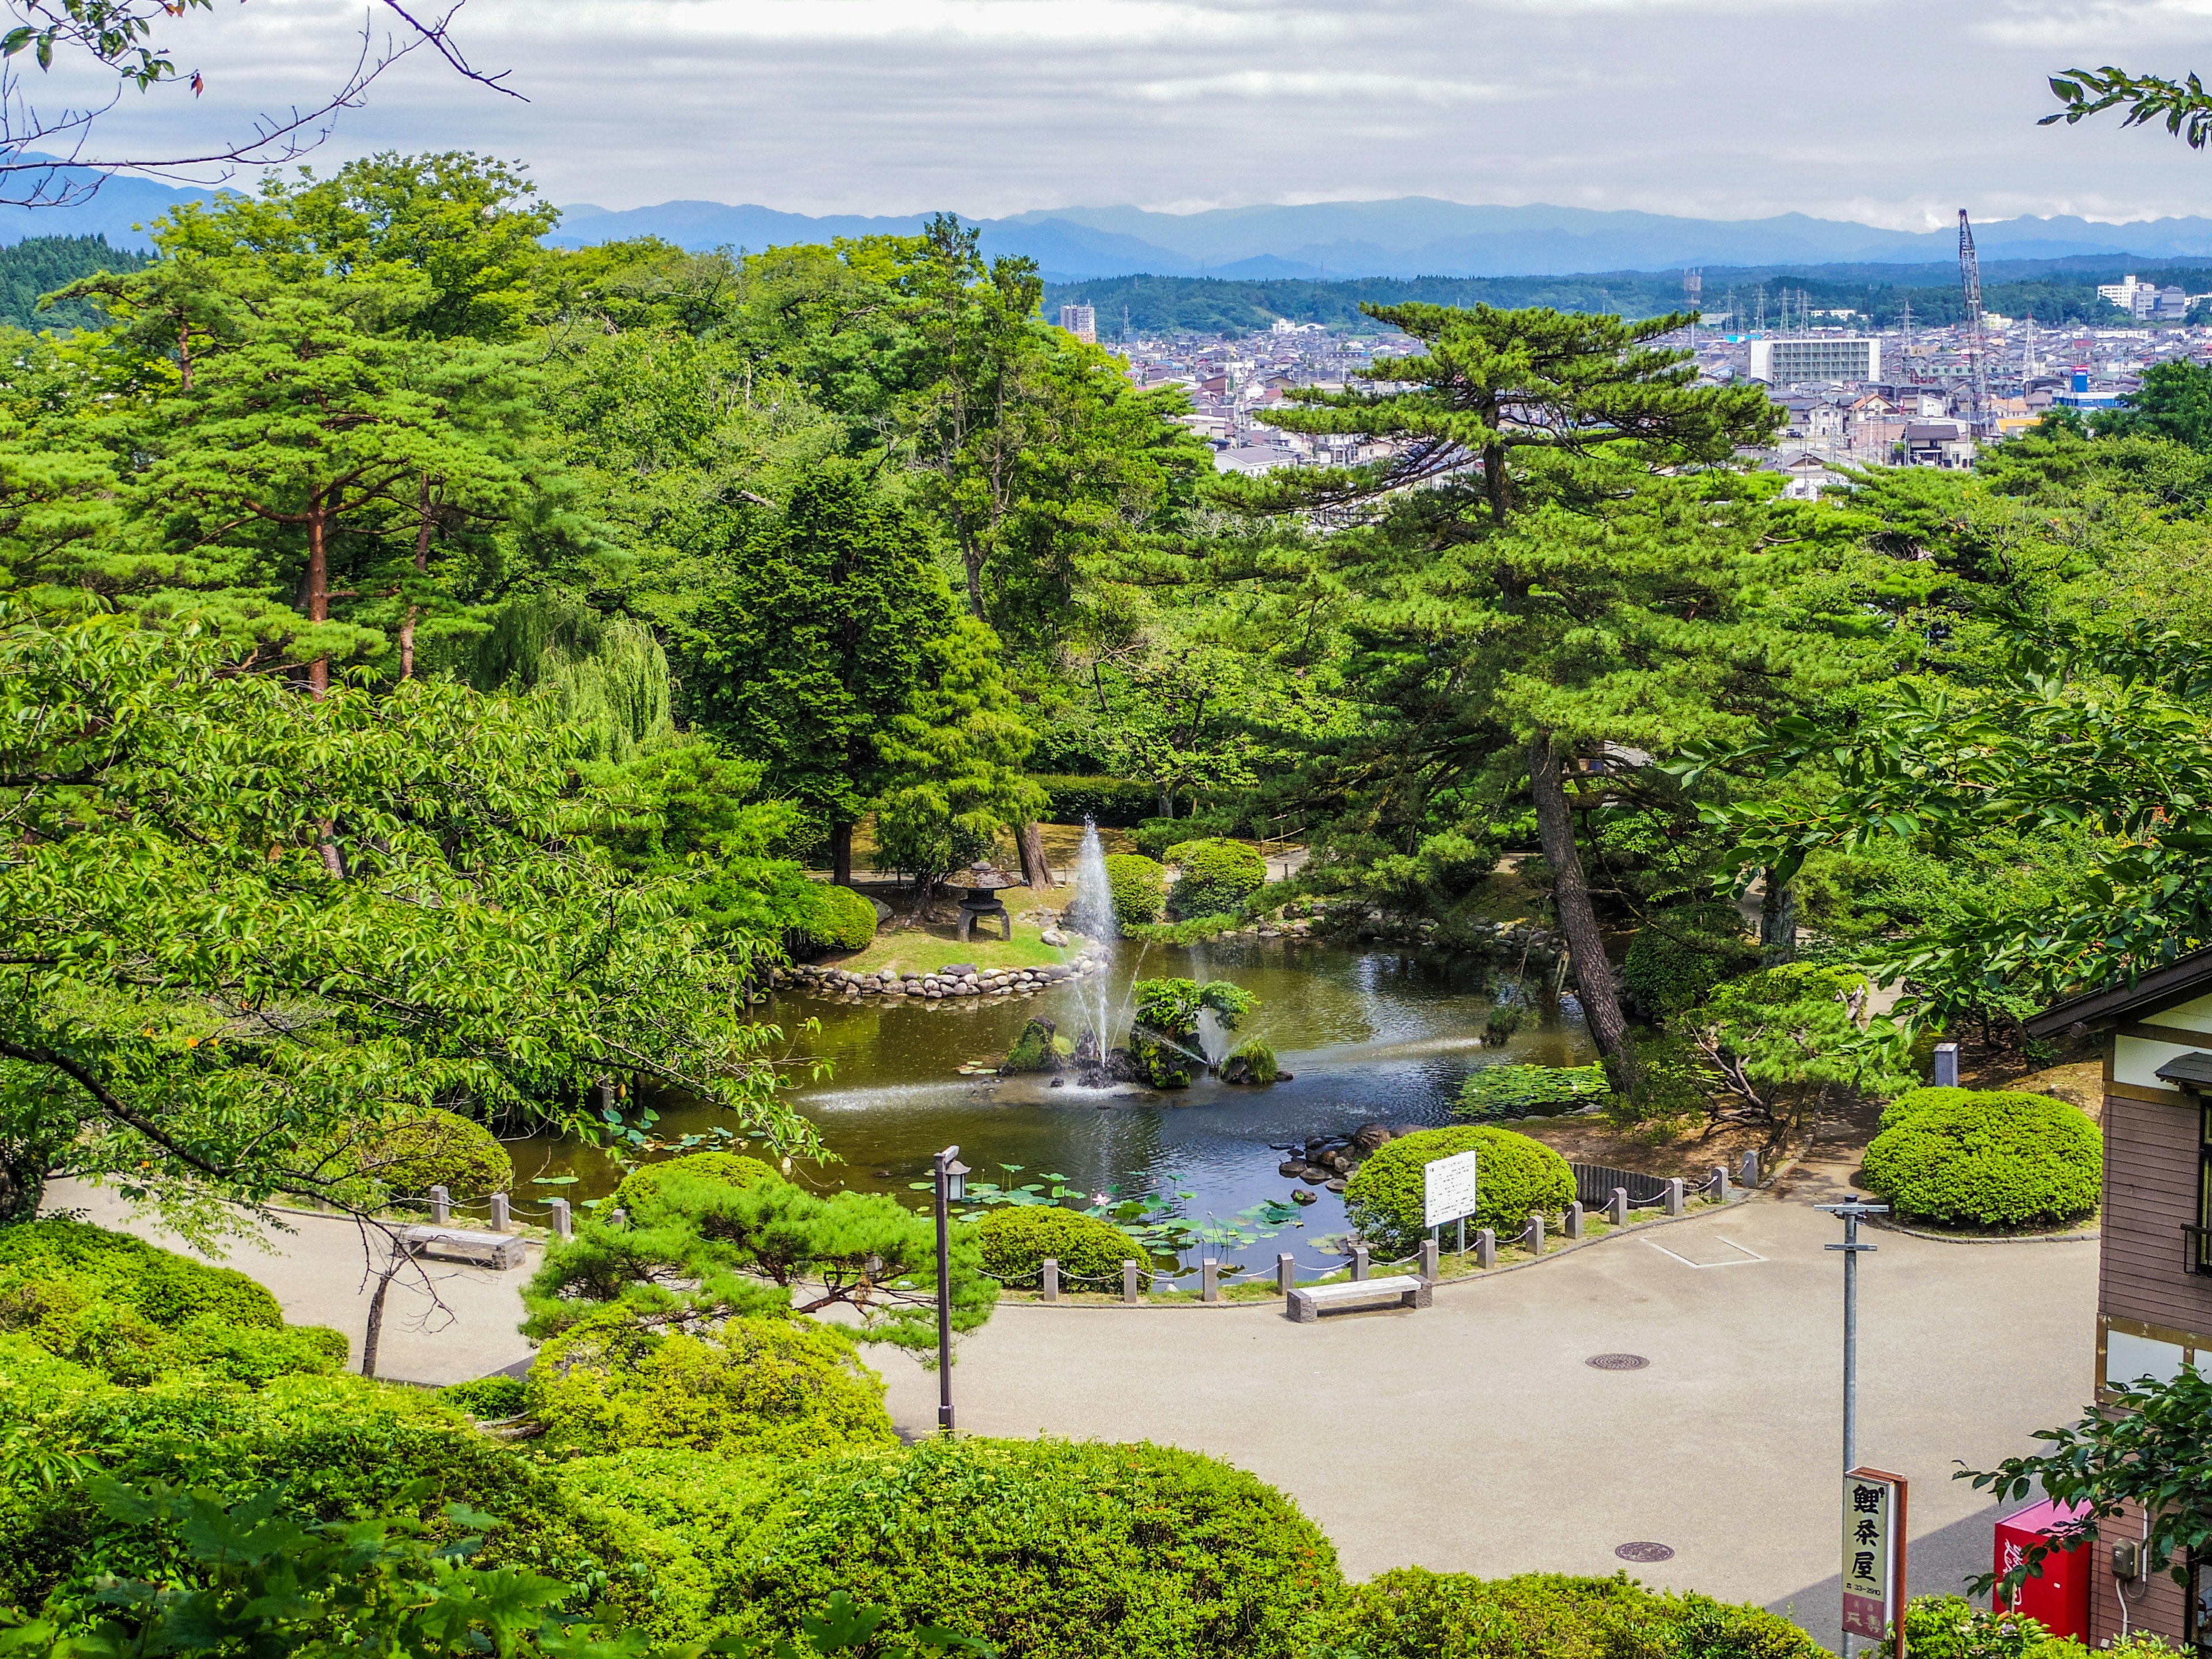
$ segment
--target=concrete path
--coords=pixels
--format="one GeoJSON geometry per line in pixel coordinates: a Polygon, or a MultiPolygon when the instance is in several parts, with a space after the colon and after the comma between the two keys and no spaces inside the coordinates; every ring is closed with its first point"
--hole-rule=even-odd
{"type": "MultiPolygon", "coordinates": [[[[1491,1577],[1532,1570],[1607,1574],[1622,1566],[1616,1546],[1650,1540],[1674,1548],[1671,1562],[1629,1569],[1645,1582],[1771,1604],[1828,1640],[1836,1632],[1840,1452],[1840,1257],[1824,1249],[1842,1227],[1811,1205],[1844,1197],[1834,1170],[1808,1172],[1785,1194],[1637,1236],[1608,1238],[1563,1260],[1438,1290],[1431,1310],[1326,1315],[1318,1325],[1292,1326],[1275,1305],[1151,1310],[1008,1304],[963,1348],[953,1371],[958,1426],[977,1434],[1158,1440],[1219,1455],[1287,1491],[1329,1533],[1352,1577],[1410,1563],[1491,1577]],[[1585,1359],[1625,1351],[1651,1361],[1640,1371],[1599,1371],[1585,1359]]],[[[1950,1474],[2029,1449],[2031,1430],[2075,1418],[2091,1395],[2095,1244],[1950,1245],[1882,1232],[1862,1267],[1860,1457],[1911,1481],[1912,1591],[1949,1589],[1989,1565],[1992,1505],[1950,1474]]],[[[899,1354],[881,1354],[896,1420],[912,1431],[934,1425],[936,1379],[899,1354]]]]}
{"type": "MultiPolygon", "coordinates": [[[[1285,1490],[1328,1531],[1353,1577],[1406,1563],[1490,1576],[1536,1570],[1604,1574],[1621,1567],[1615,1547],[1649,1540],[1674,1549],[1671,1561],[1630,1569],[1645,1582],[1772,1605],[1832,1643],[1836,1620],[1841,1359],[1839,1224],[1812,1206],[1846,1196],[1846,1164],[1801,1169],[1770,1195],[1648,1233],[1607,1238],[1562,1260],[1439,1289],[1431,1310],[1329,1315],[1314,1327],[1289,1324],[1277,1305],[1134,1310],[1008,1304],[963,1348],[953,1376],[960,1428],[969,1432],[1167,1442],[1223,1456],[1285,1490]],[[1600,1371],[1583,1361],[1607,1352],[1646,1356],[1641,1370],[1600,1371]]],[[[2092,1391],[2095,1244],[1952,1245],[1884,1232],[1862,1262],[1861,1457],[1912,1481],[1913,1592],[1951,1589],[1988,1565],[1994,1508],[1950,1474],[2031,1448],[2031,1430],[2075,1418],[2092,1391]]],[[[439,1269],[453,1322],[431,1330],[427,1297],[396,1287],[381,1370],[389,1376],[438,1383],[489,1373],[528,1354],[514,1328],[525,1268],[505,1273],[439,1269]]],[[[270,1285],[292,1317],[339,1326],[358,1344],[366,1311],[359,1237],[343,1223],[289,1217],[297,1229],[267,1255],[241,1248],[229,1262],[270,1285]]],[[[937,1380],[898,1351],[876,1348],[896,1421],[916,1434],[934,1425],[937,1380]]],[[[117,1225],[121,1208],[100,1194],[57,1189],[50,1201],[117,1225]]]]}

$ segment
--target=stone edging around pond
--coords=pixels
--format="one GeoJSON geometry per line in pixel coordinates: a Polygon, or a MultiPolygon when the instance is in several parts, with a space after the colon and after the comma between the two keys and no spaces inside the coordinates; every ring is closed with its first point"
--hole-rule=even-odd
{"type": "MultiPolygon", "coordinates": [[[[1771,1199],[1771,1194],[1764,1187],[1756,1194],[1747,1192],[1726,1206],[1709,1202],[1679,1217],[1658,1217],[1615,1228],[1583,1240],[1547,1246],[1544,1255],[1436,1280],[1437,1289],[1487,1281],[1505,1273],[1534,1267],[1611,1240],[1713,1216],[1758,1198],[1771,1199]]],[[[996,1305],[1060,1310],[1177,1310],[1187,1309],[1215,1311],[1231,1309],[1282,1311],[1282,1294],[1277,1291],[1267,1297],[1205,1303],[1194,1292],[1178,1292],[1164,1299],[1148,1295],[1133,1306],[1116,1297],[1090,1302],[1063,1300],[1048,1304],[1034,1292],[1024,1292],[1018,1301],[1002,1296],[996,1305]]],[[[1246,1282],[1265,1283],[1264,1278],[1246,1282]]]]}
{"type": "Polygon", "coordinates": [[[843,969],[808,964],[770,969],[771,988],[848,1000],[872,995],[895,999],[909,997],[933,1001],[995,995],[1030,995],[1101,970],[1103,958],[1081,954],[1066,963],[1012,969],[976,969],[958,976],[941,970],[927,973],[891,969],[855,974],[843,969]]]}
{"type": "Polygon", "coordinates": [[[2003,1236],[1981,1236],[1936,1232],[1913,1228],[1883,1218],[1867,1217],[1867,1224],[1925,1241],[1971,1245],[1995,1245],[2051,1243],[2098,1242],[2101,1237],[2100,1230],[2003,1236]]]}

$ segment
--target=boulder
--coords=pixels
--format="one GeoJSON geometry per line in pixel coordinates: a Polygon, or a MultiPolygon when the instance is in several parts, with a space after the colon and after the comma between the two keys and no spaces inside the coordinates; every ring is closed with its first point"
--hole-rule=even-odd
{"type": "Polygon", "coordinates": [[[1329,1180],[1325,1183],[1327,1189],[1333,1193],[1342,1194],[1346,1190],[1346,1181],[1341,1178],[1329,1180]]]}
{"type": "Polygon", "coordinates": [[[940,976],[957,979],[975,975],[978,971],[977,965],[971,963],[947,964],[939,970],[940,976]]]}
{"type": "Polygon", "coordinates": [[[1310,1165],[1302,1173],[1300,1178],[1306,1182],[1312,1185],[1321,1184],[1330,1178],[1328,1168],[1310,1165]]]}
{"type": "Polygon", "coordinates": [[[1283,1176],[1295,1178],[1304,1174],[1308,1167],[1302,1160],[1290,1160],[1283,1163],[1279,1166],[1279,1174],[1283,1176]]]}
{"type": "Polygon", "coordinates": [[[1290,1196],[1294,1203],[1303,1206],[1310,1205],[1317,1201],[1317,1195],[1309,1189],[1302,1187],[1292,1190],[1290,1196]]]}
{"type": "Polygon", "coordinates": [[[1063,947],[1068,944],[1068,938],[1065,933],[1055,928],[1048,928],[1042,932],[1040,937],[1041,942],[1047,945],[1055,947],[1063,947]]]}

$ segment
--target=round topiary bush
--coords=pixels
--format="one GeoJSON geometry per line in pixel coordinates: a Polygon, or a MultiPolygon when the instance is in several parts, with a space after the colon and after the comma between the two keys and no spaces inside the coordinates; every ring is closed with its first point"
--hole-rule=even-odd
{"type": "Polygon", "coordinates": [[[2103,1151],[2099,1130],[2085,1114],[2065,1102],[2025,1093],[1959,1091],[1964,1097],[1919,1103],[1887,1123],[1867,1148],[1862,1183],[1884,1198],[1902,1215],[1958,1226],[2008,1228],[2069,1224],[2095,1212],[2100,1200],[2103,1151]]]}
{"type": "Polygon", "coordinates": [[[761,1181],[781,1179],[776,1170],[758,1158],[726,1152],[710,1151],[687,1154],[640,1165],[629,1171],[614,1191],[610,1205],[633,1211],[658,1196],[665,1182],[673,1175],[721,1182],[735,1188],[745,1188],[761,1181]]]}
{"type": "Polygon", "coordinates": [[[1678,907],[1656,913],[1634,936],[1621,963],[1622,982],[1647,1012],[1661,1017],[1697,1006],[1723,981],[1758,965],[1759,951],[1745,937],[1743,918],[1733,905],[1711,903],[1678,907]]]}
{"type": "Polygon", "coordinates": [[[1883,1109],[1878,1127],[1887,1129],[1929,1108],[1953,1106],[1972,1098],[1978,1091],[1951,1086],[1929,1085],[1911,1090],[1892,1100],[1883,1109]]]}
{"type": "Polygon", "coordinates": [[[1090,1289],[1119,1286],[1123,1260],[1150,1265],[1150,1253],[1121,1228],[1102,1219],[1051,1205],[994,1207],[978,1223],[985,1271],[1003,1282],[1031,1285],[1040,1282],[1041,1263],[1048,1257],[1058,1261],[1064,1285],[1071,1279],[1100,1280],[1090,1289]]]}
{"type": "Polygon", "coordinates": [[[234,1327],[280,1329],[285,1322],[275,1297],[255,1280],[234,1270],[203,1263],[126,1235],[70,1218],[49,1218],[0,1229],[0,1301],[9,1285],[34,1289],[66,1284],[80,1298],[130,1308],[152,1326],[172,1330],[199,1319],[211,1318],[234,1327]]]}
{"type": "Polygon", "coordinates": [[[440,1109],[422,1109],[373,1131],[348,1152],[358,1176],[377,1188],[380,1195],[422,1197],[434,1186],[443,1186],[456,1202],[477,1199],[513,1189],[515,1175],[511,1156],[483,1124],[440,1109]]]}
{"type": "Polygon", "coordinates": [[[819,951],[852,951],[865,948],[874,937],[879,920],[873,902],[852,887],[830,883],[814,883],[805,898],[800,919],[794,930],[794,944],[800,949],[819,951]]]}
{"type": "Polygon", "coordinates": [[[1167,897],[1169,908],[1178,919],[1237,914],[1248,899],[1267,884],[1266,861],[1256,850],[1239,842],[1218,839],[1200,839],[1183,842],[1169,848],[1169,860],[1178,865],[1180,873],[1167,897]]]}
{"type": "Polygon", "coordinates": [[[1330,1542],[1286,1498],[1248,1474],[1198,1454],[1154,1445],[930,1439],[909,1451],[811,1466],[746,1541],[729,1591],[741,1634],[794,1635],[834,1589],[890,1613],[877,1638],[896,1646],[923,1626],[947,1626],[1028,1659],[1303,1659],[1311,1612],[1339,1595],[1342,1581],[1330,1542]]]}
{"type": "Polygon", "coordinates": [[[527,1399],[531,1414],[544,1426],[547,1447],[600,1452],[630,1447],[687,1448],[726,1454],[801,1457],[897,1443],[884,1401],[884,1382],[859,1361],[852,1341],[835,1328],[802,1318],[731,1319],[701,1334],[653,1333],[614,1310],[588,1317],[542,1347],[530,1373],[527,1399]]]}
{"type": "Polygon", "coordinates": [[[1494,1659],[1505,1655],[1539,1655],[1552,1659],[1591,1659],[1602,1655],[1696,1655],[1704,1659],[1823,1659],[1825,1649],[1790,1620],[1755,1606],[1723,1604],[1703,1595],[1654,1595],[1620,1573],[1604,1578],[1532,1573],[1494,1581],[1413,1567],[1391,1570],[1348,1589],[1328,1613],[1315,1651],[1358,1653],[1364,1659],[1494,1659]]]}
{"type": "Polygon", "coordinates": [[[1119,854],[1108,856],[1104,861],[1115,924],[1121,927],[1157,923],[1161,920],[1165,906],[1164,872],[1161,864],[1139,854],[1119,854]]]}
{"type": "Polygon", "coordinates": [[[1560,1154],[1531,1137],[1501,1128],[1479,1126],[1420,1131],[1388,1142],[1361,1163],[1346,1187],[1346,1212],[1354,1227],[1373,1247],[1394,1256],[1415,1251],[1425,1236],[1424,1170],[1430,1162],[1471,1150],[1479,1150],[1478,1209],[1469,1225],[1492,1227],[1502,1237],[1520,1231],[1532,1211],[1559,1216],[1576,1198],[1573,1175],[1560,1154]]]}

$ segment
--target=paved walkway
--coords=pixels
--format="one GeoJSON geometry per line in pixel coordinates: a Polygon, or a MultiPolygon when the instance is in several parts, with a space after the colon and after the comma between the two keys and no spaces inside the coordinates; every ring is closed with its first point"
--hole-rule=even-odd
{"type": "MultiPolygon", "coordinates": [[[[1431,1310],[1328,1315],[1316,1326],[1292,1326],[1275,1305],[1146,1310],[1007,1304],[963,1349],[954,1375],[960,1427],[972,1433],[1158,1440],[1219,1455],[1282,1487],[1328,1532],[1354,1577],[1407,1563],[1491,1576],[1530,1570],[1609,1573],[1617,1544],[1651,1540],[1675,1549],[1671,1562],[1631,1569],[1645,1582],[1767,1603],[1832,1639],[1838,1612],[1836,1475],[1840,1456],[1840,1258],[1825,1250],[1841,1226],[1811,1206],[1844,1196],[1842,1165],[1799,1170],[1773,1194],[1648,1233],[1605,1239],[1565,1259],[1438,1290],[1431,1310]],[[1640,1371],[1599,1371],[1587,1358],[1625,1351],[1650,1360],[1640,1371]]],[[[1949,1589],[1988,1565],[1993,1508],[1950,1473],[2029,1449],[2031,1430],[2075,1417],[2092,1389],[2096,1247],[2089,1243],[1966,1246],[1879,1232],[1862,1273],[1861,1456],[1912,1480],[1913,1592],[1949,1589]]],[[[524,1357],[514,1291],[527,1269],[501,1275],[454,1268],[440,1280],[456,1321],[441,1332],[422,1329],[426,1298],[398,1293],[386,1340],[386,1375],[432,1382],[483,1374],[524,1357]]],[[[356,1236],[341,1224],[297,1218],[275,1255],[234,1252],[232,1263],[270,1285],[290,1315],[360,1333],[366,1307],[356,1236]]],[[[924,1433],[934,1424],[936,1380],[897,1350],[875,1349],[901,1427],[924,1433]]],[[[101,1195],[57,1191],[51,1201],[118,1218],[101,1195]]]]}

